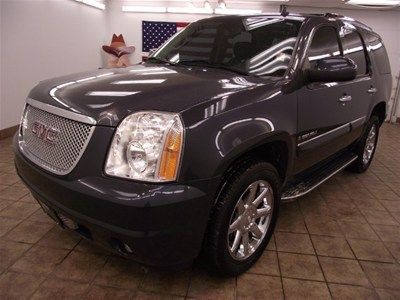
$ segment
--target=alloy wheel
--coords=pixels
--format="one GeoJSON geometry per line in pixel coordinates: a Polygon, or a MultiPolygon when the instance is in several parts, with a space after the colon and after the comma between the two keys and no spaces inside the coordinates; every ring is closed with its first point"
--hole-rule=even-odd
{"type": "Polygon", "coordinates": [[[366,165],[368,164],[371,159],[376,145],[377,131],[376,124],[373,124],[371,127],[367,137],[364,149],[363,156],[363,164],[366,165]]]}
{"type": "Polygon", "coordinates": [[[273,208],[273,197],[274,197],[272,188],[268,182],[264,180],[258,180],[249,185],[245,191],[238,200],[231,217],[227,237],[229,254],[236,260],[243,260],[249,257],[257,250],[264,238],[270,225],[273,208]]]}

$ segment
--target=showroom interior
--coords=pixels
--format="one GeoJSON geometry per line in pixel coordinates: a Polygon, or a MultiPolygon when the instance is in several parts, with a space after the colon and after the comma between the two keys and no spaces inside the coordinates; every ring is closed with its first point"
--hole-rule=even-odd
{"type": "Polygon", "coordinates": [[[400,299],[400,35],[400,1],[391,0],[166,0],[0,0],[0,61],[1,65],[0,100],[0,299],[90,298],[95,299],[134,298],[142,299],[181,298],[233,299],[239,298],[276,299],[400,299]],[[205,18],[227,15],[282,14],[331,14],[355,19],[367,25],[380,35],[386,47],[392,73],[392,86],[374,160],[367,172],[356,175],[341,171],[307,195],[282,203],[275,232],[258,262],[245,273],[235,277],[222,277],[208,271],[201,259],[182,269],[166,270],[137,263],[94,245],[74,233],[61,229],[43,210],[15,171],[12,139],[18,130],[27,96],[32,88],[43,80],[98,69],[107,74],[113,68],[128,68],[145,60],[160,45],[156,35],[170,36],[192,22],[205,18]],[[167,22],[174,25],[174,33],[164,27],[150,27],[167,22]],[[116,53],[112,45],[123,44],[124,53],[116,53]],[[146,36],[146,30],[152,30],[153,37],[146,36]]]}

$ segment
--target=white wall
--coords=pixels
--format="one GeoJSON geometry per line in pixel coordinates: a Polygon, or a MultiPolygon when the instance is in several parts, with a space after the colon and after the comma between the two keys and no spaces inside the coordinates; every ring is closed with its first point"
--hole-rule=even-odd
{"type": "MultiPolygon", "coordinates": [[[[141,58],[141,20],[156,21],[183,21],[188,22],[207,17],[207,15],[125,13],[121,12],[122,2],[117,0],[107,0],[107,9],[103,11],[69,0],[37,0],[33,1],[15,0],[0,0],[1,40],[0,58],[1,64],[0,100],[0,129],[6,128],[18,124],[24,101],[29,90],[40,80],[57,76],[96,68],[105,64],[105,56],[101,49],[102,45],[109,44],[113,33],[123,34],[127,44],[135,46],[136,50],[131,59],[133,63],[139,62],[141,58]]],[[[349,10],[329,9],[329,11],[348,15],[366,23],[382,36],[388,50],[391,62],[393,76],[398,76],[400,68],[400,11],[385,12],[364,10],[349,10]]],[[[313,12],[320,13],[328,9],[289,7],[290,12],[313,12]]],[[[264,5],[257,7],[267,12],[278,12],[279,5],[264,5]]],[[[164,1],[153,1],[154,6],[164,1]]],[[[396,116],[400,116],[400,108],[396,116]]]]}
{"type": "Polygon", "coordinates": [[[56,1],[37,0],[33,1],[15,0],[0,0],[1,10],[1,59],[0,124],[0,130],[18,124],[25,99],[29,91],[38,81],[48,78],[96,68],[101,65],[100,48],[106,40],[106,34],[104,12],[70,0],[56,1]]]}

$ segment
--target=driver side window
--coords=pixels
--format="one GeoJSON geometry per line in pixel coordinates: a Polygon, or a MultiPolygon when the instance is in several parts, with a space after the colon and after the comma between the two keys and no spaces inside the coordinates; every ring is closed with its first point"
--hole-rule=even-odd
{"type": "Polygon", "coordinates": [[[338,36],[335,28],[330,26],[323,26],[325,27],[318,28],[315,33],[312,41],[308,50],[307,57],[305,64],[305,69],[309,68],[313,69],[317,60],[324,58],[338,56],[341,54],[338,41],[338,36]]]}

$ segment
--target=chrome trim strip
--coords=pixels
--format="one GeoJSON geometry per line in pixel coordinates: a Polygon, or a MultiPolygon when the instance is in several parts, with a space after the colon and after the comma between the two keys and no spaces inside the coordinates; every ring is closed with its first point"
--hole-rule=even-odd
{"type": "Polygon", "coordinates": [[[358,156],[356,156],[354,157],[342,166],[319,182],[307,190],[301,193],[297,194],[293,196],[283,197],[281,197],[281,200],[289,200],[297,198],[303,196],[307,194],[332,177],[345,168],[358,158],[358,156]]]}
{"type": "Polygon", "coordinates": [[[350,123],[345,123],[347,124],[342,125],[331,130],[314,137],[308,140],[302,142],[298,144],[298,147],[303,145],[307,143],[322,137],[332,133],[341,129],[345,128],[345,127],[350,125],[350,123]]]}
{"type": "Polygon", "coordinates": [[[350,122],[352,123],[349,123],[353,126],[359,122],[360,120],[361,122],[360,126],[361,125],[363,124],[363,120],[364,122],[366,118],[365,116],[363,117],[361,117],[356,119],[350,122]]]}
{"type": "Polygon", "coordinates": [[[27,98],[26,103],[32,106],[42,110],[50,113],[56,115],[72,120],[90,125],[96,125],[96,120],[91,117],[77,113],[76,113],[69,111],[41,102],[38,101],[31,98],[27,98]]]}
{"type": "Polygon", "coordinates": [[[351,126],[361,120],[366,119],[365,115],[364,117],[361,117],[354,120],[345,124],[335,128],[331,130],[314,137],[308,140],[302,142],[297,145],[298,147],[303,145],[307,143],[322,137],[327,135],[344,128],[351,125],[351,126]]]}

